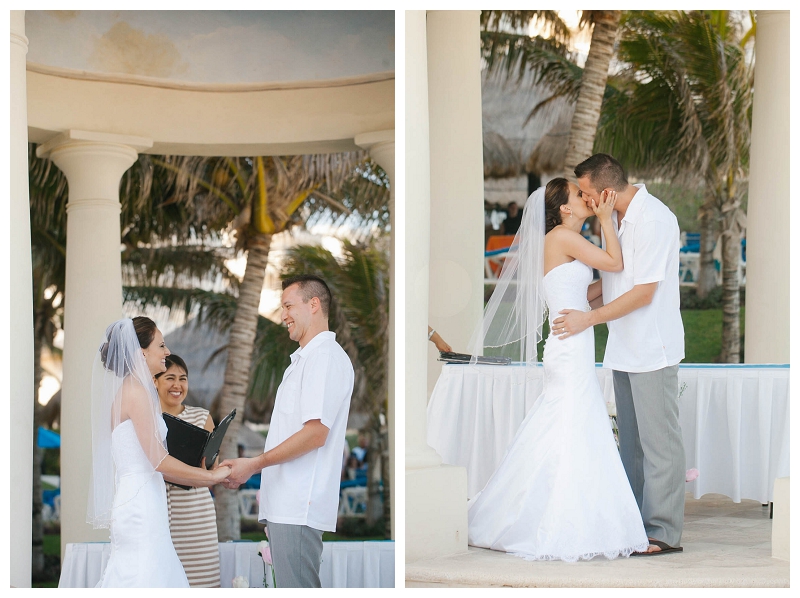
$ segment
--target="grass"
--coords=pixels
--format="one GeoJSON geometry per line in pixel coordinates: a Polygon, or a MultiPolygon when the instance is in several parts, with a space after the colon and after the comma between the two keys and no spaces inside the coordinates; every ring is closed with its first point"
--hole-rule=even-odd
{"type": "MultiPolygon", "coordinates": [[[[722,309],[706,309],[704,310],[682,310],[681,315],[684,327],[685,343],[685,357],[681,363],[716,363],[722,349],[722,309]]],[[[601,363],[604,355],[608,334],[608,330],[605,325],[595,326],[595,344],[596,362],[601,363]]],[[[744,314],[744,308],[740,309],[740,328],[742,332],[742,346],[743,348],[744,314]]]]}
{"type": "MultiPolygon", "coordinates": [[[[722,309],[692,309],[681,311],[685,337],[685,357],[682,363],[716,363],[722,348],[722,309]]],[[[595,327],[595,361],[600,364],[603,360],[608,336],[608,328],[604,323],[595,327]]],[[[742,332],[742,348],[744,344],[744,306],[740,311],[740,328],[742,332]]],[[[548,322],[544,322],[543,335],[545,339],[549,333],[548,322]]],[[[541,361],[544,343],[539,344],[539,360],[541,361]]]]}

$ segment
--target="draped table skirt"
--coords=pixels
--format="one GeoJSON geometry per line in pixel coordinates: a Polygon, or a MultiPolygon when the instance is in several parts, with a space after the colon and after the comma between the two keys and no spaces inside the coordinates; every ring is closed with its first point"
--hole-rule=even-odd
{"type": "MultiPolygon", "coordinates": [[[[766,503],[772,500],[774,479],[789,476],[789,365],[681,364],[679,369],[680,417],[687,469],[696,468],[701,475],[686,486],[696,499],[708,493],[724,494],[737,503],[744,498],[766,503]]],[[[447,464],[462,466],[467,469],[469,499],[481,490],[502,459],[520,424],[543,389],[543,372],[541,364],[531,367],[515,364],[506,366],[449,364],[444,366],[428,404],[427,440],[447,464]]],[[[612,371],[598,366],[596,371],[610,414],[615,414],[612,371]]]]}
{"type": "MultiPolygon", "coordinates": [[[[320,575],[322,588],[374,588],[395,586],[395,543],[391,541],[343,542],[324,542],[320,575]]],[[[89,543],[67,543],[59,587],[94,587],[99,580],[110,556],[111,546],[108,542],[89,543]]],[[[234,577],[246,577],[250,587],[262,587],[264,575],[263,562],[258,554],[258,542],[219,542],[220,557],[221,587],[231,588],[234,577]]],[[[268,585],[272,587],[272,578],[268,568],[268,585]]]]}

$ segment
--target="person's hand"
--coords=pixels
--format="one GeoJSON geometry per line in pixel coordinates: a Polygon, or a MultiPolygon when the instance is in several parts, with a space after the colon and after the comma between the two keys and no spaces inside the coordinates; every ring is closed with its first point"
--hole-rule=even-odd
{"type": "Polygon", "coordinates": [[[223,483],[226,478],[230,475],[231,471],[231,467],[223,467],[221,466],[211,470],[213,485],[223,483]]]}
{"type": "Polygon", "coordinates": [[[253,464],[254,458],[239,458],[235,459],[227,459],[220,463],[219,468],[230,467],[230,472],[223,483],[226,488],[235,489],[248,480],[256,468],[253,464]]]}
{"type": "Polygon", "coordinates": [[[604,189],[600,195],[600,201],[599,206],[592,198],[590,201],[590,206],[600,221],[606,221],[611,219],[612,214],[617,198],[617,193],[612,189],[604,189]]]}
{"type": "Polygon", "coordinates": [[[579,310],[565,309],[558,313],[563,314],[554,320],[551,330],[561,340],[577,334],[587,329],[590,325],[590,312],[584,312],[579,310]]]}
{"type": "Polygon", "coordinates": [[[431,340],[440,352],[452,352],[452,347],[442,339],[440,335],[435,331],[431,338],[431,340]]]}

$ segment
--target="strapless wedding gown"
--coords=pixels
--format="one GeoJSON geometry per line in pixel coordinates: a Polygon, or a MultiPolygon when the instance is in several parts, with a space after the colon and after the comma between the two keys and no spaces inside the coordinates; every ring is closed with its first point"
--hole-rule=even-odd
{"type": "MultiPolygon", "coordinates": [[[[507,552],[531,560],[560,560],[572,562],[601,555],[611,559],[647,549],[648,542],[639,510],[622,465],[595,370],[594,333],[591,327],[581,333],[561,340],[554,336],[547,338],[543,355],[544,385],[542,392],[520,426],[501,463],[484,488],[469,504],[469,545],[507,552]]],[[[557,266],[545,276],[543,283],[551,324],[562,309],[588,310],[587,288],[592,278],[592,270],[578,260],[557,266]]]]}
{"type": "MultiPolygon", "coordinates": [[[[161,473],[153,470],[140,445],[131,419],[118,424],[112,433],[111,448],[116,470],[116,488],[111,529],[111,555],[98,587],[150,587],[154,588],[189,587],[186,575],[174,548],[170,534],[165,483],[161,473]]],[[[166,425],[159,419],[162,436],[166,438],[166,425]]]]}

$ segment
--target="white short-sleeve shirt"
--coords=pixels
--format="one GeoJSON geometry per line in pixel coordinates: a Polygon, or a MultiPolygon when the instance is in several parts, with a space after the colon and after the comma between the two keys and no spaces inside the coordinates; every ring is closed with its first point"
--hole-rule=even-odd
{"type": "Polygon", "coordinates": [[[603,303],[608,304],[637,285],[658,282],[657,287],[651,303],[607,324],[609,331],[603,366],[614,370],[637,373],[653,371],[677,364],[684,358],[684,332],[680,311],[679,274],[680,231],[676,216],[659,200],[647,192],[645,185],[637,183],[638,190],[631,202],[621,223],[617,224],[618,212],[613,213],[614,228],[618,235],[622,251],[624,269],[620,272],[602,272],[603,303]]]}
{"type": "Polygon", "coordinates": [[[350,359],[335,339],[335,333],[324,330],[291,355],[291,362],[278,389],[265,446],[265,453],[300,430],[307,421],[317,419],[330,430],[325,445],[298,458],[278,465],[267,467],[262,470],[260,494],[259,521],[310,526],[321,531],[335,531],[346,427],[354,379],[354,372],[350,359]]]}

